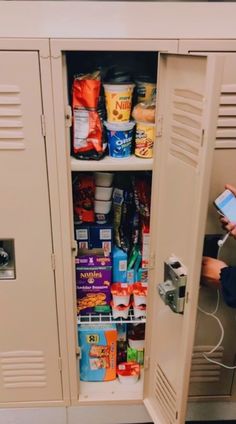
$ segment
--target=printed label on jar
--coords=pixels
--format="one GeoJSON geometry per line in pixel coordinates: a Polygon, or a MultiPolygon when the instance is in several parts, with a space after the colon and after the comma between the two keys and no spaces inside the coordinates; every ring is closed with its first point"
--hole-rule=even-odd
{"type": "Polygon", "coordinates": [[[136,126],[135,147],[135,155],[139,157],[146,158],[152,158],[153,156],[153,146],[155,134],[155,126],[154,124],[142,123],[137,122],[136,126]]]}
{"type": "Polygon", "coordinates": [[[126,85],[122,86],[113,85],[104,85],[107,116],[108,122],[128,122],[130,118],[131,108],[132,101],[133,85],[126,85]]]}

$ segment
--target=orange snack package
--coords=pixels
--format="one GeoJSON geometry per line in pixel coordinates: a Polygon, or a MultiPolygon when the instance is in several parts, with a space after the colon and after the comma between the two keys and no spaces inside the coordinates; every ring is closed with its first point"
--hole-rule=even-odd
{"type": "Polygon", "coordinates": [[[99,95],[100,93],[101,83],[100,72],[98,71],[91,74],[87,74],[75,76],[72,89],[73,99],[73,109],[77,108],[96,109],[98,104],[99,95]]]}

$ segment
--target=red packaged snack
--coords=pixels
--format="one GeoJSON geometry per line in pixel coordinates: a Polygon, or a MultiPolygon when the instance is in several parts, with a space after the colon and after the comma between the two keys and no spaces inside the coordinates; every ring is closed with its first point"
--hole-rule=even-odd
{"type": "Polygon", "coordinates": [[[75,76],[73,83],[72,92],[73,122],[73,135],[72,154],[79,159],[100,159],[103,155],[106,145],[103,146],[103,134],[104,134],[102,122],[97,109],[101,87],[100,72],[95,72],[92,74],[88,74],[75,76]]]}
{"type": "Polygon", "coordinates": [[[75,77],[73,84],[72,92],[73,96],[73,109],[78,108],[95,109],[97,108],[100,91],[101,85],[100,72],[95,72],[91,74],[79,75],[75,77]]]}
{"type": "Polygon", "coordinates": [[[95,218],[94,209],[95,185],[95,183],[93,175],[83,174],[76,175],[75,181],[74,179],[73,184],[73,197],[74,211],[76,218],[79,222],[94,222],[95,218]]]}
{"type": "Polygon", "coordinates": [[[117,374],[120,382],[123,383],[128,384],[135,383],[138,381],[140,374],[140,366],[137,362],[131,361],[129,362],[124,362],[119,364],[117,368],[117,374]]]}
{"type": "Polygon", "coordinates": [[[99,116],[97,112],[85,109],[74,109],[73,118],[74,128],[73,147],[74,155],[81,154],[82,157],[86,153],[92,152],[94,151],[101,154],[103,153],[102,138],[102,125],[99,116]]]}

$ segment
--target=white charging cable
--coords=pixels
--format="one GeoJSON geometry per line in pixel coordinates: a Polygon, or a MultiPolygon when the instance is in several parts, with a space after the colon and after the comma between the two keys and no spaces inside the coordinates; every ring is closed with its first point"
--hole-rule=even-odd
{"type": "Polygon", "coordinates": [[[221,239],[219,239],[217,243],[220,249],[223,245],[224,245],[228,238],[230,234],[230,230],[229,232],[227,232],[225,236],[221,239]]]}
{"type": "Polygon", "coordinates": [[[215,352],[220,346],[223,340],[224,336],[224,329],[222,324],[219,318],[215,315],[217,312],[219,307],[220,301],[220,297],[219,290],[217,290],[217,301],[215,309],[213,312],[208,312],[204,310],[200,307],[198,305],[198,310],[208,316],[210,316],[214,318],[218,323],[221,331],[221,334],[220,339],[216,346],[208,352],[203,352],[202,354],[205,359],[209,362],[213,363],[227,369],[231,370],[236,369],[236,366],[229,366],[220,362],[214,360],[208,357],[207,355],[209,355],[215,352]]]}

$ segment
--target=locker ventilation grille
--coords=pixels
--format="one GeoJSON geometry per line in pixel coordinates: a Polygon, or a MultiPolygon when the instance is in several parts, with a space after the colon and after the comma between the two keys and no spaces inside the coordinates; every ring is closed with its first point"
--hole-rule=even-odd
{"type": "Polygon", "coordinates": [[[226,84],[221,86],[221,93],[219,109],[216,137],[216,148],[231,148],[236,147],[236,85],[232,84],[226,84]]]}
{"type": "MultiPolygon", "coordinates": [[[[203,382],[201,383],[216,382],[220,381],[221,371],[221,367],[218,365],[210,362],[205,359],[202,354],[205,352],[208,352],[212,350],[214,346],[208,346],[195,346],[193,351],[192,360],[192,364],[190,378],[190,380],[193,384],[194,382],[198,383],[203,382]]],[[[218,362],[222,362],[224,351],[224,349],[221,345],[217,350],[208,356],[209,358],[218,362]]]]}
{"type": "Polygon", "coordinates": [[[170,153],[174,156],[195,168],[198,166],[199,156],[199,152],[202,141],[202,132],[201,125],[203,106],[203,96],[200,94],[189,90],[179,89],[174,89],[171,130],[170,143],[170,153]]]}
{"type": "Polygon", "coordinates": [[[0,150],[10,150],[8,149],[20,150],[25,148],[23,128],[23,124],[21,107],[20,90],[18,86],[12,85],[0,85],[0,150]]]}
{"type": "Polygon", "coordinates": [[[7,389],[30,388],[34,388],[45,387],[47,383],[47,379],[45,363],[43,352],[39,351],[12,351],[8,352],[4,352],[0,353],[0,361],[1,371],[3,382],[3,386],[7,389]]]}
{"type": "Polygon", "coordinates": [[[155,395],[158,402],[162,410],[162,414],[166,417],[168,423],[172,424],[172,423],[176,422],[176,393],[172,387],[166,376],[158,364],[157,364],[155,376],[155,395]]]}

